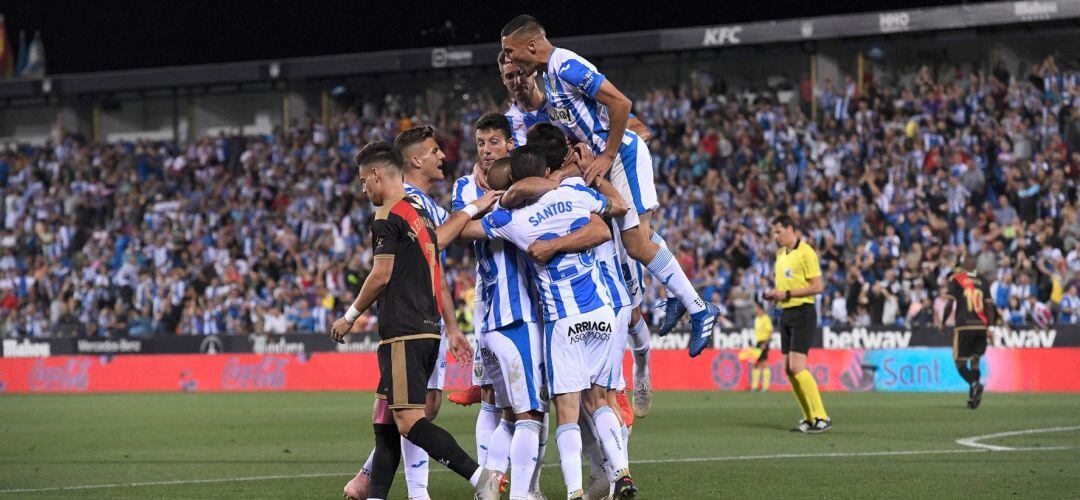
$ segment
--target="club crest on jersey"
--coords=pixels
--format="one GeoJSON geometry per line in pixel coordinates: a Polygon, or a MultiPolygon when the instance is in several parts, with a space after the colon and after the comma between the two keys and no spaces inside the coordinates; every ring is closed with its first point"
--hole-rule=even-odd
{"type": "Polygon", "coordinates": [[[567,125],[573,125],[577,121],[575,116],[570,109],[563,107],[556,107],[552,109],[551,118],[567,125]]]}

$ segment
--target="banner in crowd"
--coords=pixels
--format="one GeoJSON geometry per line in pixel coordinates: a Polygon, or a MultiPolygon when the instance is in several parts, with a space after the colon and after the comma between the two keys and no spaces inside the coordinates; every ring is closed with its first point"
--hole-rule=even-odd
{"type": "MultiPolygon", "coordinates": [[[[349,335],[345,344],[334,343],[326,334],[172,336],[141,338],[95,339],[56,338],[50,339],[6,339],[0,342],[0,356],[7,358],[91,354],[211,354],[234,353],[263,354],[358,353],[374,352],[380,341],[375,333],[349,335]]],[[[892,327],[825,327],[817,330],[811,345],[816,349],[838,350],[853,349],[860,350],[901,349],[909,347],[952,347],[952,337],[933,328],[903,329],[892,327]]],[[[1046,329],[1027,327],[992,327],[992,345],[998,348],[1033,348],[1080,347],[1080,325],[1065,325],[1046,329]]],[[[740,349],[754,344],[753,329],[717,329],[713,338],[713,347],[717,349],[740,349]]],[[[689,333],[675,332],[664,337],[652,336],[653,350],[687,350],[689,333]]],[[[773,335],[771,348],[780,350],[779,333],[773,335]]]]}
{"type": "MultiPolygon", "coordinates": [[[[0,392],[15,393],[87,392],[120,392],[374,390],[379,376],[375,353],[272,354],[80,356],[0,359],[0,392]]],[[[824,350],[811,352],[808,366],[824,391],[965,391],[967,387],[956,372],[949,347],[873,350],[824,350]]],[[[992,392],[1080,392],[1080,379],[1070,375],[1080,361],[1080,348],[1034,349],[991,349],[983,359],[982,366],[986,388],[992,392]]],[[[652,356],[652,383],[654,390],[746,390],[749,386],[750,363],[739,360],[739,349],[711,350],[696,358],[688,358],[685,351],[653,351],[652,356]]],[[[449,362],[446,385],[449,390],[465,388],[470,382],[469,368],[449,362]]],[[[790,390],[779,355],[770,356],[771,390],[790,390]]],[[[632,373],[631,356],[624,358],[624,373],[632,373]]]]}

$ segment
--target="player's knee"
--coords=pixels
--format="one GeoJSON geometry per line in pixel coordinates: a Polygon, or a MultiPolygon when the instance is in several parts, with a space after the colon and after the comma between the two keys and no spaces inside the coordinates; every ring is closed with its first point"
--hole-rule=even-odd
{"type": "Polygon", "coordinates": [[[621,236],[628,255],[635,260],[642,262],[647,262],[654,257],[659,248],[639,227],[622,232],[621,236]]]}
{"type": "Polygon", "coordinates": [[[510,422],[516,422],[517,418],[516,414],[511,410],[513,409],[508,407],[503,409],[503,414],[502,418],[510,422]]]}

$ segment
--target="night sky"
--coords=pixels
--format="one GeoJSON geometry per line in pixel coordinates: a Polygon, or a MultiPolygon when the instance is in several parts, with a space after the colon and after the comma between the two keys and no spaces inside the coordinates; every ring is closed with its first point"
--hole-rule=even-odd
{"type": "Polygon", "coordinates": [[[718,1],[694,2],[691,7],[659,8],[676,2],[547,1],[534,3],[447,1],[441,2],[308,0],[296,1],[158,0],[0,0],[0,13],[4,14],[10,43],[17,44],[18,30],[25,29],[28,38],[40,28],[46,48],[47,72],[51,74],[320,55],[497,41],[500,28],[516,14],[529,13],[539,18],[553,37],[728,23],[845,13],[864,10],[889,10],[959,3],[927,0],[883,0],[871,3],[827,1],[784,2],[757,0],[750,2],[718,1]],[[588,4],[588,14],[573,9],[588,4]]]}

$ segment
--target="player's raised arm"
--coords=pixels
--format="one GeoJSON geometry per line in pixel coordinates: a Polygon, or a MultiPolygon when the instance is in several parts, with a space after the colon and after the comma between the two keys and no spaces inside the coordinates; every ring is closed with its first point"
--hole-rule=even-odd
{"type": "Polygon", "coordinates": [[[532,200],[534,200],[559,187],[559,182],[555,180],[538,177],[531,177],[514,183],[506,192],[500,200],[500,205],[511,209],[523,206],[532,200]]]}
{"type": "Polygon", "coordinates": [[[607,141],[604,151],[585,167],[584,171],[586,183],[592,184],[595,179],[604,177],[610,169],[621,146],[629,118],[632,102],[606,78],[601,84],[594,100],[608,107],[609,129],[607,141]]]}
{"type": "Polygon", "coordinates": [[[538,263],[545,264],[558,252],[578,252],[593,248],[611,239],[611,229],[598,214],[592,214],[589,223],[577,230],[561,237],[550,240],[538,240],[532,243],[527,250],[530,257],[538,263]]]}
{"type": "Polygon", "coordinates": [[[607,208],[602,215],[613,217],[620,217],[626,214],[630,210],[625,201],[614,186],[606,179],[599,177],[597,184],[597,189],[607,200],[607,208]]]}
{"type": "MultiPolygon", "coordinates": [[[[444,249],[461,236],[468,223],[478,215],[488,211],[502,195],[503,191],[488,191],[478,199],[452,214],[450,218],[436,229],[439,250],[444,249]]],[[[472,239],[479,239],[474,237],[472,239]]]]}

